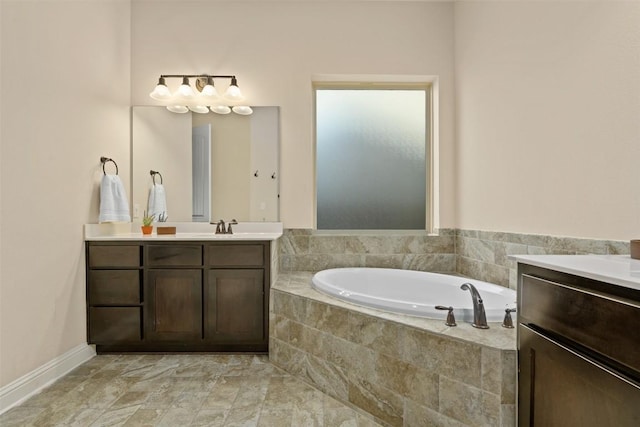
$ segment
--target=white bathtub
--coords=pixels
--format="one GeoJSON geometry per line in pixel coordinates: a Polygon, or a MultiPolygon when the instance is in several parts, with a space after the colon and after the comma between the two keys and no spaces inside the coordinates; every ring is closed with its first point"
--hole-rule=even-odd
{"type": "MultiPolygon", "coordinates": [[[[337,268],[317,272],[312,279],[312,287],[319,291],[348,302],[360,305],[393,312],[436,319],[445,319],[447,311],[436,310],[435,305],[453,306],[456,321],[473,322],[473,305],[470,291],[459,288],[464,283],[472,283],[482,297],[488,322],[502,322],[506,308],[516,308],[516,291],[489,283],[451,275],[405,270],[377,268],[337,268]]],[[[516,317],[514,312],[512,315],[515,325],[516,317]]]]}

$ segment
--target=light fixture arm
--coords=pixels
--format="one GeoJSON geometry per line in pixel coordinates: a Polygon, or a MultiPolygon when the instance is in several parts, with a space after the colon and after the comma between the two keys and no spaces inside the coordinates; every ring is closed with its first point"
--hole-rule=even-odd
{"type": "Polygon", "coordinates": [[[164,74],[159,77],[162,78],[197,78],[201,77],[206,78],[210,77],[213,78],[217,78],[236,79],[236,75],[219,75],[199,74],[164,74]]]}

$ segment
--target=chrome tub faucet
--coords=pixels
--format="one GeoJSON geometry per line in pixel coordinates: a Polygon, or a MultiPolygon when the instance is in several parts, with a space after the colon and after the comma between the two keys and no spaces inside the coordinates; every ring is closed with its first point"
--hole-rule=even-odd
{"type": "Polygon", "coordinates": [[[479,293],[473,284],[469,283],[464,283],[461,287],[462,290],[470,290],[473,303],[473,309],[474,319],[472,325],[473,327],[483,329],[488,329],[489,327],[487,324],[485,311],[483,301],[479,293]]]}

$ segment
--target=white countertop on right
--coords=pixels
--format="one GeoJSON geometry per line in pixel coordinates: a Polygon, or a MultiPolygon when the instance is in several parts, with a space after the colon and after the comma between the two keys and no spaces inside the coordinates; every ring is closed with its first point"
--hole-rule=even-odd
{"type": "Polygon", "coordinates": [[[510,258],[520,263],[546,268],[591,279],[626,287],[631,289],[640,290],[640,260],[633,259],[628,255],[512,255],[510,258]]]}

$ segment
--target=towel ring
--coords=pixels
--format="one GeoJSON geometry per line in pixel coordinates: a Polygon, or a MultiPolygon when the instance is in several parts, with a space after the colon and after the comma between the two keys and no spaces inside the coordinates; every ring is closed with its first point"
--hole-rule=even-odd
{"type": "Polygon", "coordinates": [[[155,181],[155,176],[156,174],[160,176],[160,184],[163,184],[163,179],[161,173],[157,171],[151,170],[150,169],[150,174],[152,178],[154,186],[156,184],[155,181]]]}
{"type": "Polygon", "coordinates": [[[115,165],[116,169],[116,175],[118,175],[118,166],[116,162],[113,159],[102,156],[101,158],[100,156],[100,160],[102,164],[103,172],[106,176],[105,165],[106,162],[111,162],[115,165]]]}

